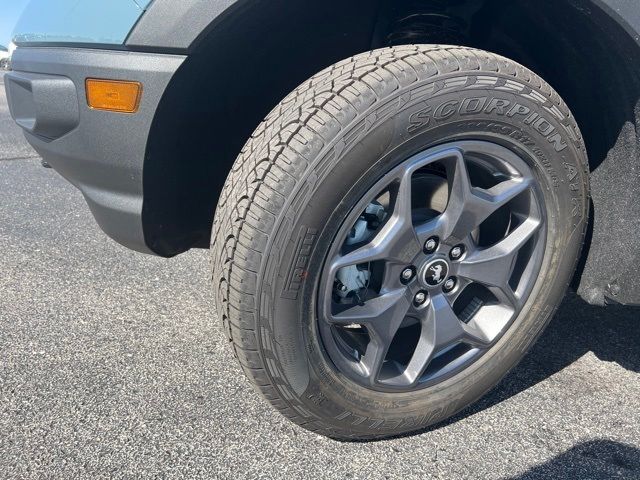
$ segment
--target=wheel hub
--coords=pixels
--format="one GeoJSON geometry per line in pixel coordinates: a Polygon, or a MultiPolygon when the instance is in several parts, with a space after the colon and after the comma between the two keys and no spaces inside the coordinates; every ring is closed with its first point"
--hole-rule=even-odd
{"type": "Polygon", "coordinates": [[[434,288],[443,284],[449,275],[450,268],[448,263],[443,257],[425,262],[421,270],[421,275],[420,277],[423,283],[426,288],[434,288]]]}

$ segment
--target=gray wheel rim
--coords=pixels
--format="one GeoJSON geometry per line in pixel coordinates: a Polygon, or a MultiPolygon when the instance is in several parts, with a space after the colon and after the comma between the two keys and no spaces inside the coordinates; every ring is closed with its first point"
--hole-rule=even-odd
{"type": "Polygon", "coordinates": [[[533,288],[541,266],[546,242],[544,203],[539,185],[529,165],[510,149],[488,141],[457,141],[424,151],[406,160],[378,181],[350,212],[330,247],[321,278],[318,296],[318,324],[324,346],[335,367],[349,379],[369,389],[385,391],[411,391],[437,383],[466,368],[495,345],[518,317],[533,288]],[[356,265],[370,269],[373,264],[380,266],[378,291],[351,305],[341,305],[336,300],[336,276],[341,269],[356,265]],[[415,185],[415,175],[431,167],[439,167],[447,185],[446,207],[432,218],[417,222],[413,199],[420,194],[415,185]],[[345,241],[354,224],[380,192],[386,192],[390,200],[386,219],[367,241],[351,249],[346,248],[345,241]],[[488,246],[478,241],[478,232],[491,231],[493,218],[509,217],[508,230],[488,246]],[[487,189],[475,185],[470,174],[470,165],[476,172],[484,168],[496,180],[487,189]],[[360,352],[340,335],[354,327],[368,338],[360,352]],[[406,346],[397,339],[400,329],[405,336],[409,324],[415,335],[406,346]],[[469,302],[474,307],[460,312],[460,305],[476,291],[481,292],[469,302]],[[428,240],[435,240],[437,248],[432,252],[425,248],[428,240]],[[408,282],[405,278],[408,267],[413,275],[408,282]],[[391,357],[391,351],[398,352],[400,360],[391,357]]]}

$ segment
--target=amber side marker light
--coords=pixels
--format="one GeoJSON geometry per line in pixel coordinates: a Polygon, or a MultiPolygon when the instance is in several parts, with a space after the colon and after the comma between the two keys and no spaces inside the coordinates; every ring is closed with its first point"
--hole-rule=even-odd
{"type": "Polygon", "coordinates": [[[134,113],[138,110],[142,93],[142,84],[138,82],[98,79],[87,78],[86,81],[86,91],[87,103],[90,108],[98,110],[104,110],[123,113],[134,113]]]}

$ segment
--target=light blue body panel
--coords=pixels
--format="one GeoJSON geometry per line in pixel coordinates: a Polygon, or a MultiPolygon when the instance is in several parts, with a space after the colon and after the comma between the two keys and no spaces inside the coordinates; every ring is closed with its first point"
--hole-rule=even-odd
{"type": "Polygon", "coordinates": [[[13,33],[14,41],[17,45],[27,45],[35,43],[67,43],[120,45],[124,43],[129,33],[152,0],[31,0],[18,21],[13,33]]]}

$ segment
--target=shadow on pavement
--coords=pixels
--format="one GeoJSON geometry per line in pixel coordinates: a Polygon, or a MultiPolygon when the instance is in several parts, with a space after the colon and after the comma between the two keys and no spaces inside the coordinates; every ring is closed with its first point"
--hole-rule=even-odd
{"type": "Polygon", "coordinates": [[[579,479],[602,480],[616,478],[627,479],[640,478],[640,450],[634,447],[613,441],[599,439],[582,443],[575,446],[545,463],[532,468],[520,476],[510,478],[510,480],[530,480],[553,479],[579,479]]]}
{"type": "Polygon", "coordinates": [[[640,372],[640,308],[615,305],[600,307],[589,305],[573,293],[568,293],[558,311],[544,333],[525,358],[494,390],[472,407],[459,415],[457,419],[479,412],[511,397],[533,386],[570,365],[588,352],[593,352],[601,361],[614,362],[631,371],[640,372]]]}

